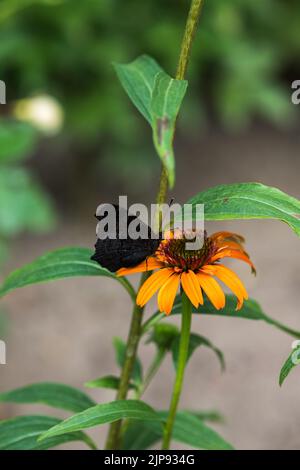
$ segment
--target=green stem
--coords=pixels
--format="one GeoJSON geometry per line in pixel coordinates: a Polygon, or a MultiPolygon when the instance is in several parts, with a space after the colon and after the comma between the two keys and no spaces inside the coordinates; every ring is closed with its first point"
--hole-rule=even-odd
{"type": "Polygon", "coordinates": [[[159,187],[156,200],[157,204],[162,204],[165,202],[168,188],[168,184],[167,169],[166,171],[165,167],[162,167],[160,179],[159,187]]]}
{"type": "MultiPolygon", "coordinates": [[[[158,349],[156,354],[148,370],[142,385],[139,387],[135,395],[135,399],[137,400],[141,399],[142,396],[148,387],[153,378],[156,374],[160,367],[160,366],[164,359],[166,355],[166,350],[162,349],[158,349]]],[[[128,427],[129,421],[128,419],[122,423],[121,432],[122,437],[126,432],[126,431],[128,427]]]]}
{"type": "Polygon", "coordinates": [[[148,387],[151,381],[156,374],[162,363],[166,355],[166,350],[160,347],[157,351],[155,356],[149,368],[142,386],[139,391],[136,398],[139,400],[148,387]]]}
{"type": "Polygon", "coordinates": [[[161,229],[162,225],[162,216],[161,205],[165,203],[168,189],[168,176],[166,168],[163,165],[162,167],[159,186],[156,199],[157,207],[155,217],[155,229],[158,233],[161,229]]]}
{"type": "Polygon", "coordinates": [[[169,412],[164,430],[162,449],[167,451],[169,448],[172,435],[173,427],[179,402],[181,394],[183,383],[185,368],[188,356],[188,352],[190,336],[192,312],[192,305],[189,299],[183,291],[182,296],[182,318],[180,342],[179,349],[178,362],[175,381],[173,389],[169,412]]]}
{"type": "MultiPolygon", "coordinates": [[[[138,345],[141,335],[141,328],[144,309],[136,305],[134,298],[134,304],[131,323],[126,348],[125,359],[120,378],[120,383],[116,398],[116,400],[121,400],[126,399],[129,387],[129,385],[136,356],[138,345]]],[[[106,450],[115,450],[119,448],[120,444],[120,434],[122,422],[117,420],[110,425],[109,431],[106,443],[106,450]]],[[[141,277],[140,286],[144,282],[148,274],[146,271],[141,277]]]]}
{"type": "Polygon", "coordinates": [[[145,322],[142,327],[142,335],[146,334],[147,332],[161,320],[165,317],[165,313],[157,312],[154,314],[146,321],[145,322]]]}
{"type": "MultiPolygon", "coordinates": [[[[191,52],[192,45],[195,35],[199,18],[203,7],[204,0],[192,0],[185,28],[184,35],[182,40],[180,53],[175,78],[178,80],[184,80],[191,52]]],[[[162,214],[160,208],[161,204],[165,203],[168,186],[168,176],[166,168],[163,165],[161,173],[160,183],[156,201],[158,205],[157,218],[156,223],[158,229],[161,229],[162,219],[162,214]]]]}
{"type": "Polygon", "coordinates": [[[119,281],[124,287],[127,291],[133,301],[134,303],[136,298],[136,294],[135,290],[132,285],[127,279],[128,278],[123,277],[119,277],[118,279],[119,281]]]}
{"type": "Polygon", "coordinates": [[[179,60],[176,73],[176,79],[181,80],[185,78],[187,68],[191,52],[192,45],[195,35],[199,19],[202,9],[205,0],[192,0],[187,20],[184,34],[182,42],[179,60]]]}

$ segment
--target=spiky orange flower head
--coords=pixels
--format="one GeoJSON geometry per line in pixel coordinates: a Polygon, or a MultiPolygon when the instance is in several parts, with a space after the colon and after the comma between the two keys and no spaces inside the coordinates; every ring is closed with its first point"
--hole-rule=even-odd
{"type": "Polygon", "coordinates": [[[249,264],[255,273],[255,268],[248,255],[243,248],[244,239],[240,235],[229,232],[217,232],[208,237],[205,231],[202,238],[203,243],[201,248],[194,250],[187,249],[186,243],[191,241],[191,233],[175,231],[166,234],[164,239],[160,244],[155,254],[135,267],[129,268],[121,268],[116,274],[120,276],[140,272],[156,270],[144,283],[139,290],[136,301],[139,306],[143,307],[158,290],[158,305],[161,312],[171,313],[175,298],[180,285],[195,307],[203,304],[203,292],[205,293],[215,308],[219,310],[225,307],[225,295],[216,278],[227,286],[237,296],[237,310],[242,307],[244,299],[248,298],[247,291],[238,276],[229,268],[219,263],[220,260],[226,257],[239,259],[249,264]]]}

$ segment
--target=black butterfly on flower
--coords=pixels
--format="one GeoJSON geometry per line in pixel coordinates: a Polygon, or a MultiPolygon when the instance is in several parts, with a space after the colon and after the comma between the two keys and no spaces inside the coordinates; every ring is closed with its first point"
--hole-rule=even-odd
{"type": "MultiPolygon", "coordinates": [[[[106,232],[106,238],[97,238],[95,246],[95,252],[91,258],[109,271],[114,272],[123,267],[127,268],[136,266],[154,253],[157,249],[162,239],[161,234],[157,238],[151,228],[143,222],[135,215],[130,215],[126,209],[114,204],[115,214],[115,229],[113,233],[106,232]],[[135,240],[127,236],[129,227],[132,222],[139,226],[139,231],[142,235],[135,240]],[[122,218],[123,222],[121,226],[119,222],[122,218]],[[147,233],[147,239],[143,236],[147,233]]],[[[107,215],[108,211],[104,211],[104,215],[94,215],[101,222],[107,215]]]]}

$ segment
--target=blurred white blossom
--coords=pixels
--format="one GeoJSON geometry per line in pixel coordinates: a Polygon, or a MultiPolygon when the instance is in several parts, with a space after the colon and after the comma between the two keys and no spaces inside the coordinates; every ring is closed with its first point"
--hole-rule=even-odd
{"type": "Polygon", "coordinates": [[[63,109],[59,102],[53,97],[46,95],[41,95],[30,98],[27,98],[17,101],[14,106],[13,111],[14,116],[19,120],[28,122],[38,129],[46,134],[56,134],[61,130],[64,119],[64,114],[63,109]]]}

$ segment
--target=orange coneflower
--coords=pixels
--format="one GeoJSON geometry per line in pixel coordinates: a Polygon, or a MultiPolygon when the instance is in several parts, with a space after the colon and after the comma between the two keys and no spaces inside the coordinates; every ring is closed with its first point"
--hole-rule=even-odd
{"type": "Polygon", "coordinates": [[[191,240],[191,236],[184,232],[173,231],[161,242],[155,254],[135,267],[129,268],[122,268],[116,273],[120,276],[140,272],[156,270],[144,283],[139,290],[136,301],[139,306],[143,307],[158,290],[158,305],[161,312],[171,313],[176,294],[180,285],[195,308],[203,304],[203,291],[217,310],[225,307],[225,295],[215,277],[224,283],[237,296],[237,310],[242,307],[244,299],[248,298],[247,292],[242,282],[232,270],[218,262],[226,257],[239,259],[249,264],[255,273],[255,268],[243,246],[244,239],[239,235],[229,232],[217,232],[208,237],[204,231],[203,244],[199,250],[186,250],[186,242],[191,240]]]}

